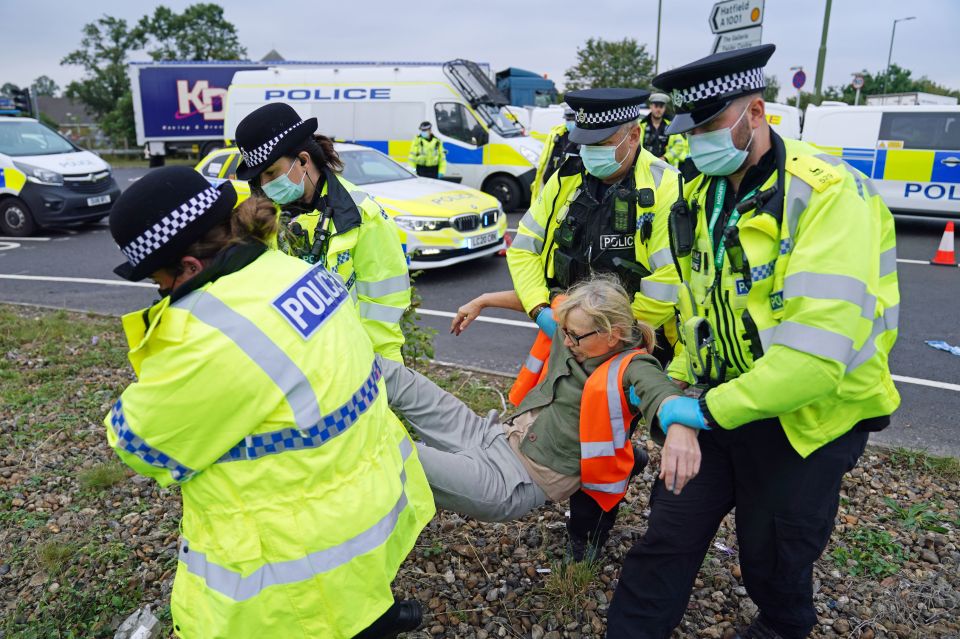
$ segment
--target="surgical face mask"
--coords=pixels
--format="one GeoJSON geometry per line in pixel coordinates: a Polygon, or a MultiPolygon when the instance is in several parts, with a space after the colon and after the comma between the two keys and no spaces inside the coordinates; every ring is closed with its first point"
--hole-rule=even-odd
{"type": "Polygon", "coordinates": [[[266,196],[276,203],[282,205],[293,202],[303,197],[304,193],[304,180],[306,176],[305,170],[299,183],[293,183],[288,176],[293,167],[298,163],[294,161],[286,173],[272,180],[266,184],[261,186],[266,196]]]}
{"type": "Polygon", "coordinates": [[[420,131],[419,135],[424,138],[429,138],[431,134],[429,131],[420,131]]]}
{"type": "Polygon", "coordinates": [[[568,132],[572,132],[575,127],[575,121],[565,121],[565,126],[568,132]]]}
{"type": "Polygon", "coordinates": [[[616,160],[616,153],[620,146],[629,138],[629,133],[616,146],[594,145],[582,145],[580,151],[580,156],[585,168],[587,172],[601,180],[607,178],[618,171],[621,167],[621,162],[616,160]]]}
{"type": "Polygon", "coordinates": [[[737,127],[749,108],[749,105],[731,127],[699,134],[692,134],[688,136],[690,155],[698,170],[702,173],[709,176],[727,176],[739,170],[748,156],[748,151],[754,135],[754,129],[751,129],[750,139],[744,149],[737,148],[733,140],[732,131],[737,127]]]}

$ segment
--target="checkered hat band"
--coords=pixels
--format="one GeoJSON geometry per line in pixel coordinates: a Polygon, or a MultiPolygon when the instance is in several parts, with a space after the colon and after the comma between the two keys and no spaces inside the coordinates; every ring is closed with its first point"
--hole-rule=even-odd
{"type": "Polygon", "coordinates": [[[712,79],[679,92],[681,96],[681,105],[693,104],[709,100],[715,97],[745,90],[762,90],[764,86],[763,67],[739,72],[712,79]]]}
{"type": "Polygon", "coordinates": [[[176,234],[203,214],[216,202],[220,195],[220,191],[215,187],[210,187],[196,194],[188,201],[181,205],[145,231],[141,235],[121,249],[130,264],[135,266],[170,241],[176,234]]]}
{"type": "Polygon", "coordinates": [[[257,148],[252,150],[246,150],[240,146],[240,151],[244,161],[248,167],[253,167],[262,164],[269,158],[270,154],[279,141],[289,133],[304,123],[304,121],[300,121],[269,140],[257,148]]]}
{"type": "Polygon", "coordinates": [[[587,112],[581,109],[576,112],[576,122],[577,126],[587,129],[597,129],[609,127],[638,119],[640,115],[640,105],[618,107],[610,110],[597,112],[587,112]]]}

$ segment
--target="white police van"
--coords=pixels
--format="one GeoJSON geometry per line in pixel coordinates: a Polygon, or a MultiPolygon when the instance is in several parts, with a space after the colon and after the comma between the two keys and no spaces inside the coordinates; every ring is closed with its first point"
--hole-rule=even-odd
{"type": "Polygon", "coordinates": [[[934,217],[960,218],[960,106],[896,106],[892,105],[842,106],[811,106],[806,109],[802,139],[820,148],[825,152],[842,158],[871,178],[887,205],[897,213],[934,217]]]}
{"type": "Polygon", "coordinates": [[[507,211],[521,208],[526,201],[543,144],[528,135],[520,124],[505,111],[507,101],[477,64],[466,60],[454,60],[441,64],[405,65],[352,63],[341,66],[302,68],[274,67],[264,70],[242,70],[235,73],[227,93],[224,135],[228,140],[233,138],[238,122],[257,108],[271,102],[284,102],[293,106],[303,118],[318,117],[319,132],[338,140],[372,147],[403,163],[407,161],[412,140],[417,135],[420,122],[431,121],[435,135],[443,141],[446,151],[446,178],[497,196],[507,211]]]}
{"type": "Polygon", "coordinates": [[[0,233],[10,236],[23,237],[32,234],[38,227],[67,225],[97,221],[106,216],[120,192],[109,165],[97,155],[82,149],[35,119],[23,117],[0,117],[0,233]]]}

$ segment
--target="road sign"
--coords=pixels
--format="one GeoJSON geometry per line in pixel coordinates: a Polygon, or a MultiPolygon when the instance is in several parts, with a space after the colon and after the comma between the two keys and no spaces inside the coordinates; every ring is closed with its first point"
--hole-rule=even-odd
{"type": "Polygon", "coordinates": [[[804,71],[800,69],[793,75],[792,82],[793,87],[799,90],[804,86],[806,79],[806,75],[804,71]]]}
{"type": "Polygon", "coordinates": [[[762,32],[762,26],[757,26],[721,34],[716,37],[713,49],[713,53],[720,53],[755,46],[761,44],[762,32]]]}
{"type": "Polygon", "coordinates": [[[723,0],[713,5],[709,20],[712,33],[720,34],[762,25],[764,9],[764,0],[723,0]]]}
{"type": "Polygon", "coordinates": [[[850,85],[855,89],[860,90],[864,85],[864,80],[863,76],[859,75],[855,75],[850,85]]]}

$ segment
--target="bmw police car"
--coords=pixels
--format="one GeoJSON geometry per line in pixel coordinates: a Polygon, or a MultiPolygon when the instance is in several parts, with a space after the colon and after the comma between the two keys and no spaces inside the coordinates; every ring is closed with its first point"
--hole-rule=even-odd
{"type": "Polygon", "coordinates": [[[94,154],[81,149],[56,132],[34,119],[22,117],[0,117],[0,234],[21,237],[31,235],[38,227],[64,225],[97,221],[107,215],[121,191],[112,176],[110,165],[94,154]]]}
{"type": "MultiPolygon", "coordinates": [[[[419,177],[381,152],[359,145],[337,143],[335,147],[344,165],[343,177],[365,191],[379,203],[394,221],[409,259],[411,269],[437,268],[492,255],[504,247],[507,220],[496,198],[478,190],[450,182],[419,177]]],[[[249,196],[250,190],[246,182],[237,180],[235,173],[241,158],[238,150],[234,147],[214,151],[201,160],[195,168],[214,185],[228,179],[233,182],[241,201],[249,196]]]]}

